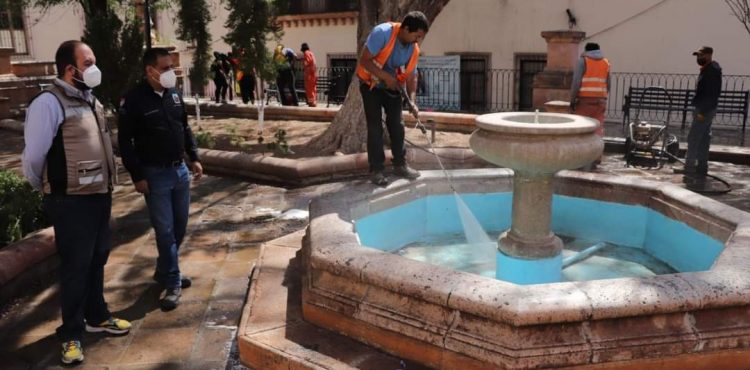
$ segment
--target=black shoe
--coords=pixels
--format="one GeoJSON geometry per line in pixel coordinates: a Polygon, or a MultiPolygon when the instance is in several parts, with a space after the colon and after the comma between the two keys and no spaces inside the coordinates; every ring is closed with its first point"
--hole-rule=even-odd
{"type": "MultiPolygon", "coordinates": [[[[185,289],[191,287],[192,283],[192,282],[191,278],[182,275],[181,280],[181,288],[185,289]]],[[[164,280],[163,278],[162,278],[155,272],[152,278],[156,282],[163,286],[165,285],[164,280]]]]}
{"type": "Polygon", "coordinates": [[[420,177],[420,173],[417,171],[409,167],[409,166],[405,164],[403,165],[394,166],[394,175],[399,177],[406,178],[412,180],[417,178],[420,177]]]}
{"type": "Polygon", "coordinates": [[[384,186],[388,184],[388,181],[383,172],[384,171],[376,171],[371,174],[371,176],[370,181],[374,184],[380,186],[384,186]]]}
{"type": "Polygon", "coordinates": [[[177,287],[178,288],[167,288],[164,297],[160,301],[160,306],[163,311],[170,311],[175,309],[179,304],[179,300],[181,296],[181,288],[177,287]]]}

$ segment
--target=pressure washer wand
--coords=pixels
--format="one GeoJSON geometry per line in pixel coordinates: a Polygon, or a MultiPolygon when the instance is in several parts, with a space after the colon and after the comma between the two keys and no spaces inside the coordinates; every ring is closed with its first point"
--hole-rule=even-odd
{"type": "Polygon", "coordinates": [[[409,112],[413,115],[416,120],[415,128],[419,128],[423,134],[427,134],[426,128],[421,122],[416,111],[416,106],[409,96],[406,90],[405,86],[401,85],[400,88],[401,93],[408,104],[409,108],[409,112]]]}

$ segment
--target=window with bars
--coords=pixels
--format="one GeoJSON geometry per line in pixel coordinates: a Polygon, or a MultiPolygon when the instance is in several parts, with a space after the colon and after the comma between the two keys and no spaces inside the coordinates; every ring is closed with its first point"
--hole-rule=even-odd
{"type": "Polygon", "coordinates": [[[468,54],[460,54],[460,85],[461,111],[482,112],[487,110],[488,95],[487,90],[489,63],[489,54],[473,53],[468,54]]]}
{"type": "Polygon", "coordinates": [[[24,19],[24,12],[21,6],[7,5],[0,9],[0,47],[7,48],[13,48],[16,55],[23,55],[28,54],[28,50],[26,30],[24,19]]]}
{"type": "Polygon", "coordinates": [[[540,53],[517,53],[515,56],[516,69],[520,71],[520,76],[518,84],[518,89],[517,100],[519,110],[526,111],[532,110],[533,106],[533,81],[536,74],[543,71],[546,66],[547,60],[546,54],[540,53]]]}

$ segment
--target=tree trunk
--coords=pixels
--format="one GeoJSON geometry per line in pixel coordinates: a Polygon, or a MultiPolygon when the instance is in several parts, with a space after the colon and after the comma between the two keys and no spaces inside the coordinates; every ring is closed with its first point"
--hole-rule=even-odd
{"type": "MultiPolygon", "coordinates": [[[[345,153],[365,152],[366,145],[367,131],[358,80],[355,75],[349,88],[343,105],[334,118],[331,124],[324,133],[310,141],[309,146],[321,154],[330,154],[337,151],[345,153]]],[[[360,5],[357,34],[357,55],[360,55],[366,39],[373,27],[380,23],[391,21],[400,21],[409,11],[416,10],[422,11],[432,23],[449,0],[360,0],[360,5]]]]}

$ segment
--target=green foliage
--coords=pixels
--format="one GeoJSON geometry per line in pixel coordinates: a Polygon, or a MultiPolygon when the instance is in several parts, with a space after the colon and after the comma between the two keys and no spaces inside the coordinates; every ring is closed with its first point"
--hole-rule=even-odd
{"type": "Polygon", "coordinates": [[[202,131],[195,133],[195,139],[198,146],[202,148],[212,149],[215,145],[215,140],[213,136],[210,132],[200,130],[202,131]]]}
{"type": "Polygon", "coordinates": [[[201,94],[209,78],[210,52],[211,36],[208,30],[208,25],[211,20],[211,17],[208,6],[205,0],[180,0],[179,2],[177,35],[180,40],[193,43],[195,47],[192,64],[189,76],[193,93],[201,94]]]}
{"type": "Polygon", "coordinates": [[[291,150],[287,140],[287,135],[286,130],[282,129],[278,129],[274,135],[275,141],[267,144],[267,148],[270,150],[274,150],[278,153],[282,155],[292,154],[295,153],[291,150]]]}
{"type": "Polygon", "coordinates": [[[42,209],[42,201],[41,194],[33,190],[29,184],[19,176],[12,172],[8,171],[0,170],[0,247],[19,240],[28,233],[42,228],[47,225],[42,209]]]}
{"type": "Polygon", "coordinates": [[[267,49],[266,42],[273,40],[280,41],[282,34],[282,28],[276,21],[277,16],[284,13],[288,6],[288,0],[226,0],[229,16],[224,26],[230,31],[224,38],[225,42],[231,46],[233,50],[244,51],[239,54],[242,68],[249,71],[255,69],[261,79],[270,80],[275,77],[275,71],[273,67],[271,51],[267,49]]]}
{"type": "Polygon", "coordinates": [[[115,12],[111,10],[101,14],[96,14],[89,17],[86,26],[82,40],[90,46],[97,57],[97,65],[102,71],[103,76],[101,85],[95,89],[95,93],[106,106],[111,109],[118,106],[122,94],[137,83],[143,74],[142,68],[140,68],[144,44],[143,34],[140,30],[141,24],[139,17],[129,17],[122,21],[115,12]]]}

